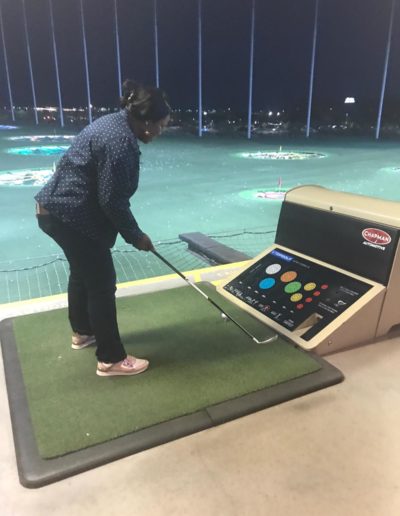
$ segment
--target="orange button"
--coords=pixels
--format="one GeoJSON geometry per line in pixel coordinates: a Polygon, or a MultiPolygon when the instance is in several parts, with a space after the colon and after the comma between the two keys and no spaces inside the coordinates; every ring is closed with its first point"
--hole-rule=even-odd
{"type": "Polygon", "coordinates": [[[311,297],[307,297],[305,300],[305,302],[309,303],[312,302],[312,298],[311,297]]]}
{"type": "Polygon", "coordinates": [[[293,271],[287,271],[280,276],[281,281],[285,283],[287,283],[293,281],[297,276],[297,272],[293,271]]]}

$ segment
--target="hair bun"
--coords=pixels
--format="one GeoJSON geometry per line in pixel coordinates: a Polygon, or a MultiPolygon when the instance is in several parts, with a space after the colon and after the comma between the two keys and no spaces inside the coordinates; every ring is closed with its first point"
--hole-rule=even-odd
{"type": "Polygon", "coordinates": [[[137,89],[138,89],[139,85],[136,81],[129,79],[128,79],[123,82],[122,87],[122,92],[123,96],[127,98],[134,94],[137,89]]]}
{"type": "Polygon", "coordinates": [[[139,83],[130,79],[128,79],[123,82],[122,89],[123,94],[120,100],[120,106],[127,109],[133,117],[143,121],[158,121],[164,118],[170,113],[171,109],[169,105],[164,92],[158,88],[150,87],[146,87],[139,83]]]}
{"type": "Polygon", "coordinates": [[[138,82],[130,79],[126,79],[122,85],[122,96],[120,100],[120,104],[122,108],[126,107],[129,103],[131,105],[134,103],[138,96],[141,86],[138,82]]]}

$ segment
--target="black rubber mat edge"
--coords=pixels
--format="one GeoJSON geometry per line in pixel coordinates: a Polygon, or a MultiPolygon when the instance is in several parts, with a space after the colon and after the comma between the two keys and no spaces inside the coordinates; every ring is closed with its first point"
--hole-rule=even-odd
{"type": "Polygon", "coordinates": [[[322,358],[314,353],[307,352],[322,368],[317,371],[286,382],[280,383],[274,386],[251,393],[210,407],[206,409],[214,425],[222,424],[226,422],[255,412],[311,393],[339,383],[344,380],[344,376],[342,372],[322,358]]]}

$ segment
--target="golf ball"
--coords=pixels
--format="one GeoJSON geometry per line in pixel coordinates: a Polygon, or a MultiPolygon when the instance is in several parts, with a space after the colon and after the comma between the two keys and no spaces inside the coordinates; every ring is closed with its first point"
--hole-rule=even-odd
{"type": "Polygon", "coordinates": [[[221,313],[221,316],[224,321],[228,321],[228,318],[226,314],[225,313],[221,313]]]}

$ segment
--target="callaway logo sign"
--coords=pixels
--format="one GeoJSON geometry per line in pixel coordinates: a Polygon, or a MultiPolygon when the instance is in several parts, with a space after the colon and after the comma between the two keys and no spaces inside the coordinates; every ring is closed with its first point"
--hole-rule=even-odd
{"type": "Polygon", "coordinates": [[[362,231],[362,235],[365,240],[373,244],[377,244],[381,246],[385,246],[391,242],[391,236],[386,232],[382,230],[374,228],[367,228],[362,231]]]}

